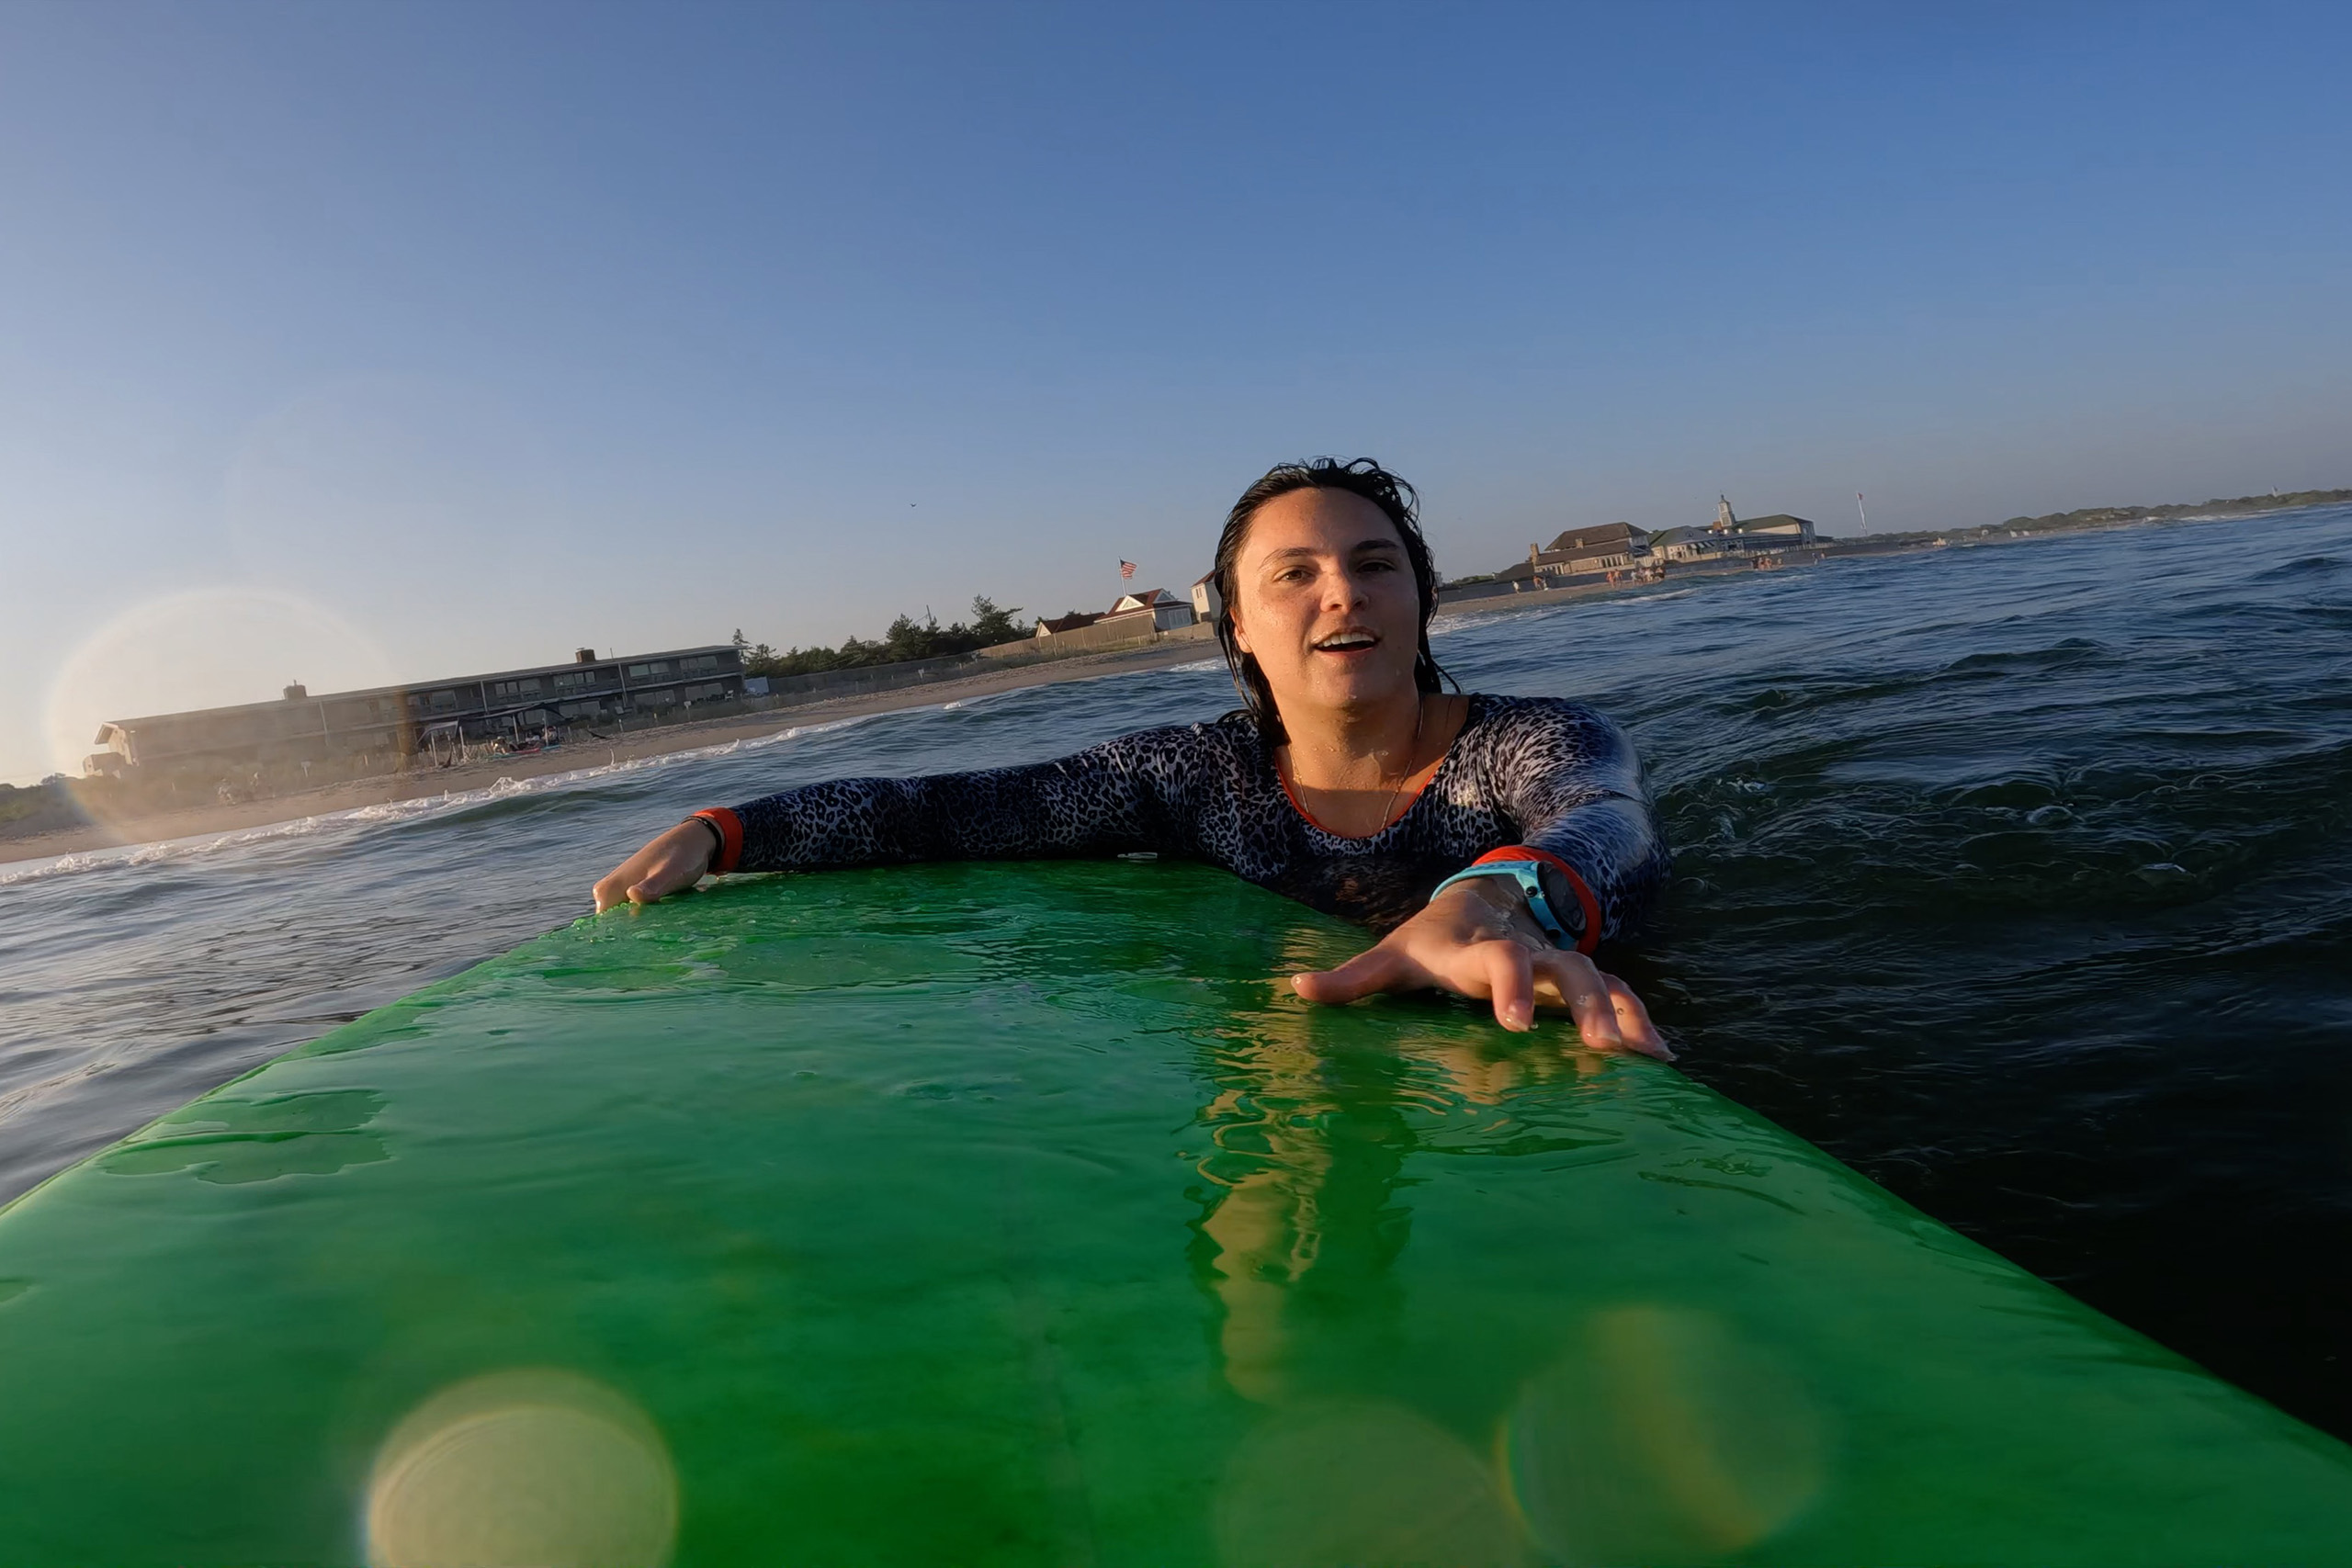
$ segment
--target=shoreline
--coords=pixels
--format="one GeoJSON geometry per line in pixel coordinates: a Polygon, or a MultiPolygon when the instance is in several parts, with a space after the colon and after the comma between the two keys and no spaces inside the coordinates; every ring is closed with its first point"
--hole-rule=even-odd
{"type": "Polygon", "coordinates": [[[1114,649],[875,693],[856,694],[716,719],[670,726],[542,752],[357,780],[253,802],[193,807],[145,816],[113,825],[96,823],[0,840],[0,866],[162,842],[223,835],[378,807],[490,788],[503,779],[520,781],[699,750],[846,718],[924,707],[1009,691],[1101,676],[1170,668],[1218,657],[1213,641],[1114,649]]]}
{"type": "MultiPolygon", "coordinates": [[[[845,695],[717,719],[670,726],[556,750],[353,781],[259,801],[192,807],[108,824],[92,823],[19,837],[0,837],[0,866],[236,832],[491,787],[503,779],[526,780],[775,735],[813,723],[918,708],[982,695],[1111,674],[1164,669],[1220,657],[1211,640],[1105,650],[886,691],[845,695]]],[[[1586,584],[1473,599],[1438,606],[1433,616],[1483,615],[1748,578],[1749,569],[1678,571],[1658,581],[1586,584]]],[[[1876,559],[1948,548],[1971,548],[2162,524],[2234,520],[2199,516],[2077,525],[2030,535],[1953,540],[1949,546],[1910,537],[1879,548],[1832,547],[1785,570],[1801,570],[1839,559],[1876,559]]]]}

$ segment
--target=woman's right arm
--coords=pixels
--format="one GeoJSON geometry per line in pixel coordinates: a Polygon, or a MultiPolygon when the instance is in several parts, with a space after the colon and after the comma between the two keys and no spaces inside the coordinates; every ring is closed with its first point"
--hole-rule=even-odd
{"type": "Polygon", "coordinates": [[[599,914],[623,902],[648,904],[695,885],[707,873],[718,853],[717,830],[701,818],[688,818],[649,841],[594,886],[594,908],[599,914]]]}
{"type": "Polygon", "coordinates": [[[1170,807],[1185,780],[1197,776],[1198,726],[1133,734],[1047,763],[908,778],[857,778],[805,785],[739,806],[703,811],[652,840],[594,886],[599,912],[623,902],[648,903],[695,885],[704,874],[837,867],[946,859],[1047,857],[1182,848],[1180,813],[1170,807]]]}

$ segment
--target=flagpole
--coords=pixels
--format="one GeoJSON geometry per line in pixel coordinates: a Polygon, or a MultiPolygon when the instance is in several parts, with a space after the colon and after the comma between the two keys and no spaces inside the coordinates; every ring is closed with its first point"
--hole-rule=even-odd
{"type": "Polygon", "coordinates": [[[1857,491],[1858,511],[1860,515],[1860,525],[1861,530],[1865,535],[1868,531],[1867,513],[1864,504],[1864,497],[1862,492],[1857,491]]]}

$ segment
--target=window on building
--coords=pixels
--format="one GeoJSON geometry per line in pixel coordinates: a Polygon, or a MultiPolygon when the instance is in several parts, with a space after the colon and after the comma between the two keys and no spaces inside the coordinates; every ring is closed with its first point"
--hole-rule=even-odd
{"type": "Polygon", "coordinates": [[[429,706],[435,711],[444,711],[454,709],[458,705],[458,695],[454,691],[446,690],[431,693],[429,699],[429,706]]]}
{"type": "Polygon", "coordinates": [[[715,671],[718,667],[718,658],[714,655],[701,655],[689,658],[682,661],[682,671],[691,673],[715,671]]]}

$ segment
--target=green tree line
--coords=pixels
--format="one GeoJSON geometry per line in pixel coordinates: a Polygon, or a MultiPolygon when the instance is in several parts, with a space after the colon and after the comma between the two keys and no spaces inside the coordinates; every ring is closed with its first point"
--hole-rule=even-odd
{"type": "Polygon", "coordinates": [[[779,651],[765,644],[750,644],[739,627],[732,639],[743,657],[747,674],[775,676],[805,674],[943,657],[1034,636],[1034,624],[1019,620],[1021,607],[1001,608],[986,595],[977,595],[972,602],[969,621],[958,621],[944,626],[929,612],[920,624],[908,615],[897,616],[878,641],[850,637],[838,648],[792,648],[779,651]]]}
{"type": "Polygon", "coordinates": [[[76,805],[73,782],[54,773],[37,784],[24,787],[0,782],[0,837],[14,837],[81,825],[84,818],[76,805]]]}

